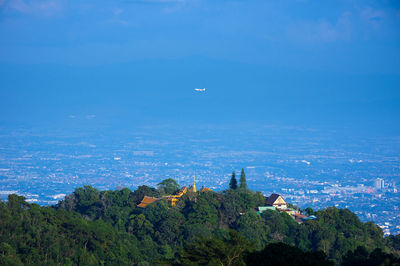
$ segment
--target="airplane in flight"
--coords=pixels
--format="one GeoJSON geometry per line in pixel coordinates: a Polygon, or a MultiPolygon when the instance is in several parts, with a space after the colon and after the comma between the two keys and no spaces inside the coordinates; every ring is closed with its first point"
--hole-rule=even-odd
{"type": "Polygon", "coordinates": [[[193,90],[200,92],[205,92],[206,90],[206,88],[198,89],[200,88],[196,88],[193,90]]]}

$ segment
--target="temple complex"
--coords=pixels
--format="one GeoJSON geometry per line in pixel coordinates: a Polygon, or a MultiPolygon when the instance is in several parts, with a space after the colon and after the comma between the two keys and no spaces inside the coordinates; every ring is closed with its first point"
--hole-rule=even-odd
{"type": "MultiPolygon", "coordinates": [[[[145,196],[144,197],[140,204],[136,205],[141,208],[146,208],[148,204],[149,204],[162,199],[166,199],[170,206],[176,206],[176,204],[182,196],[188,192],[188,188],[184,185],[178,192],[173,195],[168,195],[160,197],[162,198],[157,198],[145,196]]],[[[194,177],[192,187],[190,190],[191,192],[196,193],[198,192],[196,186],[195,179],[194,177]]],[[[201,192],[205,192],[212,191],[211,189],[204,187],[201,190],[201,192]]]]}

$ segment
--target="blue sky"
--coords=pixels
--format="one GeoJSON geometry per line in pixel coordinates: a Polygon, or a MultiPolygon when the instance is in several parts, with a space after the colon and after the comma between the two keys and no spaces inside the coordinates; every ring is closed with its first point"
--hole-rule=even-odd
{"type": "Polygon", "coordinates": [[[98,120],[120,120],[156,122],[183,121],[214,123],[259,121],[267,123],[330,124],[334,127],[342,123],[372,127],[382,126],[397,132],[399,128],[400,74],[400,5],[398,1],[266,1],[135,0],[115,1],[19,0],[0,0],[0,119],[5,122],[52,121],[95,114],[98,120]],[[197,95],[192,91],[196,87],[207,87],[207,93],[197,95]]]}

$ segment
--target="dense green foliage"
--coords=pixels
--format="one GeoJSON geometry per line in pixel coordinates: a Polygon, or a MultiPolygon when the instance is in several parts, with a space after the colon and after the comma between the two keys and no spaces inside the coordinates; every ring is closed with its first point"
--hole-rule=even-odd
{"type": "Polygon", "coordinates": [[[134,191],[127,189],[112,191],[100,191],[90,186],[77,189],[54,207],[43,207],[25,202],[23,197],[10,194],[8,202],[0,202],[0,265],[19,265],[24,264],[39,265],[70,264],[101,265],[128,264],[151,265],[160,263],[194,265],[202,264],[215,265],[274,265],[274,261],[286,264],[288,260],[298,263],[293,265],[312,265],[314,261],[329,265],[328,258],[339,264],[344,260],[354,261],[360,246],[365,250],[363,259],[367,260],[381,258],[395,262],[399,246],[399,237],[383,238],[382,230],[371,222],[362,223],[355,214],[346,209],[329,208],[315,212],[318,220],[310,220],[302,224],[296,223],[289,215],[275,211],[265,211],[261,215],[256,212],[256,207],[265,205],[265,197],[260,193],[245,189],[229,189],[220,193],[210,192],[188,192],[180,199],[175,207],[170,207],[164,198],[149,205],[144,209],[137,207],[144,195],[157,197],[178,190],[174,182],[168,180],[160,183],[158,189],[142,186],[134,191]]]}
{"type": "Polygon", "coordinates": [[[247,189],[247,183],[245,173],[243,168],[242,167],[240,178],[240,188],[243,189],[247,189]]]}
{"type": "Polygon", "coordinates": [[[231,178],[229,185],[229,188],[232,189],[237,189],[237,181],[235,172],[233,170],[231,178]]]}
{"type": "Polygon", "coordinates": [[[171,195],[175,193],[179,190],[179,184],[173,179],[169,178],[169,179],[164,180],[158,184],[158,189],[162,195],[171,195]]]}
{"type": "Polygon", "coordinates": [[[298,248],[282,243],[273,243],[266,246],[263,250],[253,253],[249,253],[246,257],[246,265],[263,266],[270,266],[283,265],[288,266],[292,265],[301,266],[330,265],[334,265],[333,261],[327,259],[325,254],[320,251],[304,251],[298,248]]]}
{"type": "Polygon", "coordinates": [[[369,253],[364,246],[359,246],[356,250],[350,251],[345,255],[344,259],[343,266],[368,266],[383,265],[400,266],[400,259],[392,254],[383,253],[382,250],[378,248],[369,253]]]}
{"type": "Polygon", "coordinates": [[[139,250],[140,246],[134,235],[119,232],[108,223],[101,220],[91,221],[83,219],[81,215],[61,209],[48,208],[26,203],[23,198],[15,195],[10,195],[7,203],[0,202],[0,265],[54,265],[60,263],[67,265],[78,264],[84,265],[101,264],[120,264],[139,263],[142,256],[139,250]]]}
{"type": "Polygon", "coordinates": [[[255,248],[254,244],[245,239],[241,234],[231,229],[230,231],[222,235],[214,236],[206,238],[201,236],[195,241],[188,244],[182,249],[178,253],[175,259],[169,260],[170,264],[177,265],[252,265],[256,266],[265,265],[326,265],[333,265],[333,261],[328,260],[323,252],[305,252],[298,248],[282,243],[275,243],[269,244],[260,251],[255,248]]]}

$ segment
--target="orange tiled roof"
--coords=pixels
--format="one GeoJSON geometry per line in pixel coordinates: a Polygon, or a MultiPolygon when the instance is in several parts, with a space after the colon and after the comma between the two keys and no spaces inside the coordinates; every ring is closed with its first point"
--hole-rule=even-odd
{"type": "Polygon", "coordinates": [[[205,192],[212,191],[210,188],[204,187],[201,189],[201,192],[205,192]]]}
{"type": "Polygon", "coordinates": [[[143,203],[141,203],[136,206],[139,207],[143,208],[147,207],[147,204],[143,203]]]}
{"type": "Polygon", "coordinates": [[[143,198],[141,203],[149,204],[154,202],[158,200],[157,198],[152,197],[144,196],[144,198],[143,198]]]}

